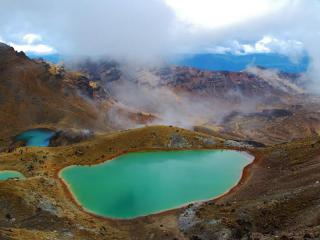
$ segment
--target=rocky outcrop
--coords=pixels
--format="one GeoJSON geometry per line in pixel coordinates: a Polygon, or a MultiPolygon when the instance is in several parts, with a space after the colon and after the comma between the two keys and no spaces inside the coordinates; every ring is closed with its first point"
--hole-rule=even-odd
{"type": "Polygon", "coordinates": [[[195,204],[191,204],[188,206],[187,207],[182,214],[181,213],[178,220],[179,228],[183,231],[187,231],[193,227],[200,222],[202,221],[197,217],[196,212],[199,207],[200,205],[201,207],[201,203],[193,203],[195,204]]]}
{"type": "Polygon", "coordinates": [[[94,137],[94,135],[93,131],[86,129],[81,130],[65,129],[67,130],[63,130],[56,132],[54,136],[50,139],[50,143],[49,146],[51,147],[64,146],[81,142],[87,140],[94,137]]]}
{"type": "Polygon", "coordinates": [[[187,148],[191,147],[191,145],[185,138],[178,134],[174,134],[170,136],[168,147],[171,148],[177,149],[178,148],[187,148]]]}
{"type": "MultiPolygon", "coordinates": [[[[224,98],[229,97],[241,96],[249,98],[252,97],[256,97],[263,98],[274,101],[291,94],[303,93],[302,89],[296,85],[297,79],[299,76],[295,74],[273,73],[272,78],[266,74],[260,74],[260,72],[238,72],[216,71],[206,71],[188,67],[167,67],[153,72],[160,77],[162,85],[166,85],[178,90],[192,93],[197,95],[204,96],[224,98]]],[[[264,73],[269,70],[260,70],[264,73]]]]}
{"type": "Polygon", "coordinates": [[[100,82],[103,84],[105,84],[116,81],[120,79],[122,75],[122,71],[120,69],[120,65],[114,61],[110,60],[101,60],[93,61],[88,59],[77,62],[71,63],[70,65],[71,69],[73,69],[86,74],[89,78],[96,82],[100,82]]]}
{"type": "Polygon", "coordinates": [[[190,67],[176,66],[172,66],[148,68],[127,69],[120,64],[111,60],[101,60],[97,61],[85,60],[70,65],[73,70],[85,73],[87,77],[93,81],[111,95],[114,94],[108,90],[108,85],[121,84],[121,81],[129,81],[136,84],[151,84],[151,86],[168,87],[174,91],[190,93],[197,96],[229,99],[229,101],[237,101],[240,97],[249,98],[256,97],[269,103],[279,101],[292,94],[304,94],[303,89],[298,85],[300,76],[297,74],[292,74],[272,71],[258,67],[247,71],[239,72],[217,71],[210,71],[202,70],[190,67]],[[143,78],[148,75],[149,80],[152,78],[158,79],[151,83],[143,78]]]}

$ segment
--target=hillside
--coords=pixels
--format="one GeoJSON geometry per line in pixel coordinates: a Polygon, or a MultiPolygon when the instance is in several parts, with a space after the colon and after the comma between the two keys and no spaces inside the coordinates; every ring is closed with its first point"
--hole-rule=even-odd
{"type": "MultiPolygon", "coordinates": [[[[86,60],[72,66],[72,68],[82,72],[121,104],[138,112],[150,113],[153,117],[147,119],[146,124],[162,124],[183,126],[210,134],[236,139],[257,141],[267,144],[282,143],[301,138],[317,136],[320,128],[320,117],[319,113],[320,105],[319,98],[311,95],[305,91],[303,77],[299,74],[286,73],[262,68],[251,68],[241,72],[207,71],[188,67],[168,66],[143,68],[128,66],[123,66],[113,61],[102,60],[98,61],[86,60]]],[[[135,123],[120,116],[116,118],[121,128],[134,127],[135,123]]],[[[112,117],[118,116],[116,112],[112,117]]]]}
{"type": "Polygon", "coordinates": [[[15,52],[13,48],[0,44],[0,97],[0,108],[1,116],[0,121],[1,127],[0,132],[0,136],[4,136],[13,135],[24,129],[32,128],[38,126],[47,126],[56,127],[63,126],[68,127],[90,128],[97,125],[99,118],[99,113],[94,104],[88,100],[90,96],[90,87],[86,82],[82,89],[77,84],[84,78],[75,74],[56,71],[55,67],[43,62],[31,60],[22,53],[15,52]],[[81,94],[85,95],[82,98],[81,94]]]}
{"type": "Polygon", "coordinates": [[[20,171],[28,178],[23,181],[10,181],[0,182],[0,219],[0,239],[17,239],[22,240],[41,239],[147,239],[152,235],[154,240],[185,239],[242,239],[252,237],[256,239],[272,239],[276,235],[286,239],[302,239],[308,236],[312,239],[319,237],[319,211],[318,207],[319,195],[319,156],[320,150],[319,139],[306,139],[268,148],[256,149],[242,143],[232,146],[231,142],[186,130],[173,127],[155,126],[96,136],[94,139],[67,147],[47,148],[21,148],[11,153],[0,153],[0,169],[11,169],[20,171]],[[162,213],[125,221],[100,218],[84,211],[74,203],[58,176],[58,171],[64,167],[73,164],[96,164],[124,153],[134,151],[186,149],[204,149],[240,149],[248,151],[256,156],[256,162],[245,173],[240,185],[225,197],[200,204],[191,204],[186,207],[162,213]]]}

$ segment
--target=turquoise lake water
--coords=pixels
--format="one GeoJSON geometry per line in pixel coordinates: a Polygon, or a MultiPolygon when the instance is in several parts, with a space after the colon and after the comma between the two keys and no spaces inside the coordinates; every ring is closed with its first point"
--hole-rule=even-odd
{"type": "Polygon", "coordinates": [[[53,136],[55,134],[54,131],[52,131],[44,129],[32,129],[34,130],[29,130],[22,133],[18,135],[15,139],[17,141],[24,141],[26,142],[26,146],[34,146],[45,147],[49,145],[50,140],[53,136]]]}
{"type": "Polygon", "coordinates": [[[235,185],[240,179],[244,167],[251,163],[254,158],[250,155],[242,152],[227,150],[192,150],[188,151],[167,151],[147,152],[129,153],[98,165],[88,166],[71,166],[64,169],[60,172],[60,176],[67,184],[80,205],[86,210],[97,215],[113,218],[128,219],[151,214],[179,207],[186,204],[196,201],[212,199],[226,192],[235,185]]]}
{"type": "Polygon", "coordinates": [[[20,172],[14,171],[9,171],[5,170],[7,171],[0,171],[0,181],[6,180],[12,178],[16,178],[23,179],[24,177],[20,172]]]}

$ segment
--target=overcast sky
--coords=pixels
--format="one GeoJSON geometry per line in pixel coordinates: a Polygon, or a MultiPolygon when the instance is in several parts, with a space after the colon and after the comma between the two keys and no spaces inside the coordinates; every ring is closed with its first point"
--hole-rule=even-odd
{"type": "Polygon", "coordinates": [[[146,61],[170,56],[177,53],[210,52],[231,52],[236,54],[276,52],[290,56],[294,60],[298,59],[300,55],[307,51],[315,61],[320,63],[320,51],[317,45],[320,41],[319,31],[320,21],[320,4],[318,0],[173,0],[52,0],[1,0],[0,11],[0,40],[13,46],[17,49],[40,54],[45,54],[57,52],[64,54],[85,55],[108,55],[112,57],[146,61]]]}

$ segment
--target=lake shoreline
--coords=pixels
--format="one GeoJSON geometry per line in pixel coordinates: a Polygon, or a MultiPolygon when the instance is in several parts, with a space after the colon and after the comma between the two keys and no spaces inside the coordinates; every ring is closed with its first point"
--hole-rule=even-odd
{"type": "Polygon", "coordinates": [[[63,189],[65,193],[78,208],[82,211],[94,217],[102,220],[113,221],[130,221],[140,219],[145,219],[157,216],[161,216],[178,211],[182,210],[189,206],[190,204],[210,202],[211,201],[216,201],[232,193],[242,186],[250,175],[250,171],[252,167],[260,158],[254,150],[250,149],[235,147],[218,147],[206,148],[192,148],[176,149],[158,148],[136,149],[128,151],[123,151],[123,153],[119,153],[103,161],[97,161],[97,164],[72,165],[62,168],[56,171],[56,176],[62,184],[63,189]],[[66,168],[74,166],[90,166],[102,164],[109,161],[113,160],[118,157],[125,154],[132,153],[141,152],[160,151],[191,151],[194,150],[222,150],[220,151],[228,150],[240,152],[247,155],[252,158],[248,164],[243,168],[240,176],[236,183],[231,187],[223,193],[215,197],[207,199],[194,201],[172,208],[146,215],[143,215],[131,218],[119,218],[107,217],[99,215],[83,207],[81,203],[77,199],[73,193],[69,184],[65,181],[61,175],[61,171],[66,168]]]}
{"type": "Polygon", "coordinates": [[[22,180],[27,178],[19,171],[13,170],[0,170],[0,181],[5,181],[15,179],[17,179],[22,180]],[[1,179],[1,175],[3,174],[7,174],[5,173],[11,174],[10,173],[14,175],[11,176],[9,175],[7,178],[1,179]]]}

